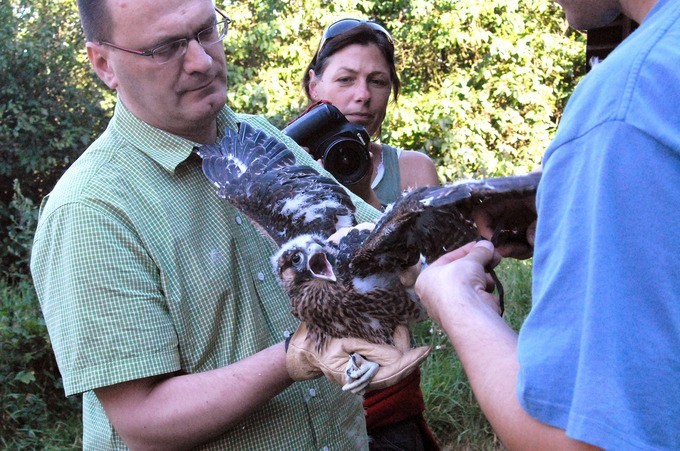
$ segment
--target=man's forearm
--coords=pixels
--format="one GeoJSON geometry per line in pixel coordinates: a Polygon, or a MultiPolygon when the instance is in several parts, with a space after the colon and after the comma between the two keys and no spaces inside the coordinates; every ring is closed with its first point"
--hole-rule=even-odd
{"type": "Polygon", "coordinates": [[[444,329],[449,331],[449,336],[468,376],[472,388],[482,410],[501,440],[508,449],[525,449],[576,450],[595,449],[587,444],[568,438],[564,430],[550,426],[535,419],[527,414],[519,403],[516,393],[517,378],[519,370],[519,364],[517,358],[517,335],[493,309],[481,309],[471,313],[463,320],[447,317],[441,318],[444,329]]]}
{"type": "Polygon", "coordinates": [[[245,417],[274,397],[292,383],[286,368],[284,344],[279,343],[245,359],[222,368],[200,373],[149,378],[127,382],[94,390],[113,425],[129,446],[134,449],[158,448],[167,449],[192,447],[216,437],[233,427],[245,417]]]}

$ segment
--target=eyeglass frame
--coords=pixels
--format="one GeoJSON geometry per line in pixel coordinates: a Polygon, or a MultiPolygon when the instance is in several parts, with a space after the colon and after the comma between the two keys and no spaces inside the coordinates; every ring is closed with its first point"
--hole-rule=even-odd
{"type": "Polygon", "coordinates": [[[343,18],[333,23],[327,27],[323,34],[315,55],[316,59],[323,50],[325,45],[328,41],[349,31],[361,25],[366,24],[371,28],[383,34],[393,47],[394,43],[392,36],[383,26],[376,22],[368,20],[349,18],[343,18]],[[352,22],[355,24],[348,28],[344,28],[339,32],[331,34],[334,27],[345,22],[352,22]]]}
{"type": "Polygon", "coordinates": [[[162,65],[174,60],[178,59],[178,57],[172,57],[166,61],[160,62],[153,56],[159,49],[182,41],[186,41],[186,46],[184,46],[185,51],[178,56],[181,57],[186,53],[187,44],[192,40],[196,40],[201,45],[203,45],[198,37],[202,33],[216,27],[221,24],[224,24],[224,31],[220,37],[215,41],[208,44],[208,45],[212,45],[223,40],[227,34],[229,25],[233,22],[225,13],[218,8],[214,7],[215,11],[222,16],[223,20],[217,22],[209,27],[204,28],[195,33],[193,36],[186,37],[171,41],[146,50],[137,50],[125,48],[106,41],[98,41],[98,45],[104,45],[129,53],[140,56],[151,57],[157,64],[162,65]]]}

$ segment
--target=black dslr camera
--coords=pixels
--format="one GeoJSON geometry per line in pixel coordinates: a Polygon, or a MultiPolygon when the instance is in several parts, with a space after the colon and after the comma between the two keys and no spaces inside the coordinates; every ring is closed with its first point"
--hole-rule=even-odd
{"type": "Polygon", "coordinates": [[[322,157],[324,168],[328,171],[343,185],[352,185],[362,179],[371,168],[371,160],[369,150],[370,138],[364,127],[350,123],[336,107],[328,103],[318,103],[302,114],[282,131],[303,147],[307,147],[315,161],[322,157]]]}

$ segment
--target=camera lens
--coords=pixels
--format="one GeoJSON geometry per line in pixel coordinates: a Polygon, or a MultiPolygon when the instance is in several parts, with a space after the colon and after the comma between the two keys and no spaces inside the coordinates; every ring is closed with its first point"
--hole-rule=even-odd
{"type": "Polygon", "coordinates": [[[337,139],[328,146],[324,157],[324,166],[329,172],[335,176],[338,181],[344,184],[353,184],[362,179],[370,168],[370,156],[359,142],[347,139],[337,139]]]}
{"type": "Polygon", "coordinates": [[[287,126],[283,132],[293,139],[300,145],[308,148],[310,153],[315,160],[322,158],[324,163],[324,168],[329,172],[342,184],[346,186],[356,183],[362,179],[372,167],[369,150],[370,137],[364,127],[348,122],[339,110],[329,103],[319,103],[308,110],[287,126]]]}

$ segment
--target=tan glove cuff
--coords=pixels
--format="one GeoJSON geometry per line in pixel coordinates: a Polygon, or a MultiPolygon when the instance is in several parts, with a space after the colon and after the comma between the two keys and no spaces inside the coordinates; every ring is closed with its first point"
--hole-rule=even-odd
{"type": "Polygon", "coordinates": [[[318,355],[314,350],[314,344],[307,337],[307,326],[302,322],[298,328],[290,339],[286,353],[286,364],[288,373],[292,380],[299,381],[313,379],[318,377],[323,374],[319,367],[318,355]]]}

